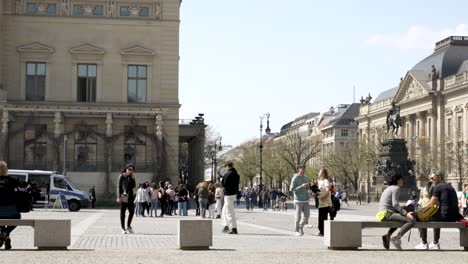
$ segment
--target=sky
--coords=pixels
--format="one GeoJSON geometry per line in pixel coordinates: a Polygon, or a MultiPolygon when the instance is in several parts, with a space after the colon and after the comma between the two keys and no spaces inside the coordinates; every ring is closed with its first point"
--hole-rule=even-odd
{"type": "Polygon", "coordinates": [[[435,42],[451,35],[468,35],[467,7],[464,1],[423,1],[329,0],[325,1],[303,0],[183,0],[181,7],[179,94],[181,106],[180,119],[191,119],[199,113],[204,113],[205,120],[223,139],[223,145],[238,145],[246,141],[259,137],[260,116],[270,112],[270,126],[273,132],[279,132],[283,125],[306,113],[323,111],[339,104],[353,104],[353,87],[355,87],[355,102],[369,93],[375,99],[380,92],[396,86],[409,69],[433,52],[435,42]]]}

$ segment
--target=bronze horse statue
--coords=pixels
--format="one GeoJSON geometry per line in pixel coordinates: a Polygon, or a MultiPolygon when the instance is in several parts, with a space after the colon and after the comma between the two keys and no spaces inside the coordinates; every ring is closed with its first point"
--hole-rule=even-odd
{"type": "Polygon", "coordinates": [[[400,111],[400,107],[395,105],[396,104],[392,104],[392,108],[389,111],[387,117],[387,134],[390,130],[391,127],[392,129],[392,134],[397,135],[400,127],[401,127],[400,111]]]}

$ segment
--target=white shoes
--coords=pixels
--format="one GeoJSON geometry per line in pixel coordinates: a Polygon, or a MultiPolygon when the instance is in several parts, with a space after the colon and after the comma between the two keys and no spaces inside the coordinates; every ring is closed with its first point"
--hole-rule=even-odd
{"type": "Polygon", "coordinates": [[[420,250],[427,250],[429,249],[429,245],[427,243],[425,244],[422,242],[416,246],[415,245],[415,249],[420,250]]]}
{"type": "Polygon", "coordinates": [[[394,237],[393,236],[390,240],[390,241],[394,246],[396,249],[401,250],[402,250],[401,243],[401,239],[397,239],[394,237]]]}
{"type": "Polygon", "coordinates": [[[298,231],[296,231],[295,234],[295,236],[302,236],[300,232],[298,231]]]}
{"type": "Polygon", "coordinates": [[[429,245],[429,249],[432,250],[440,250],[440,244],[438,243],[436,244],[432,243],[429,245]]]}
{"type": "Polygon", "coordinates": [[[122,234],[127,234],[127,231],[124,229],[122,232],[122,234]]]}

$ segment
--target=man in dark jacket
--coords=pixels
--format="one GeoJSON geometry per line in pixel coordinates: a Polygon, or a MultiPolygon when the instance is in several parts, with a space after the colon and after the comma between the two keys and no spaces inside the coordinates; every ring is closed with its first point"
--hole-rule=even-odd
{"type": "Polygon", "coordinates": [[[236,198],[239,187],[240,177],[233,165],[232,161],[227,161],[225,164],[227,171],[222,179],[222,184],[224,187],[224,206],[222,212],[222,222],[224,227],[223,232],[228,232],[231,234],[237,234],[237,225],[234,208],[234,202],[236,198]],[[229,232],[229,226],[232,230],[229,232]]]}

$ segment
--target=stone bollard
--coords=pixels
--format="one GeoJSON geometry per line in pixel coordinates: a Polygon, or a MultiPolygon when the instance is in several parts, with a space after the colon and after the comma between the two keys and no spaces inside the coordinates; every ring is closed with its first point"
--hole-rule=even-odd
{"type": "Polygon", "coordinates": [[[178,223],[177,236],[178,234],[178,248],[185,250],[208,250],[211,245],[212,247],[213,239],[212,224],[212,220],[190,219],[180,219],[178,223]]]}

